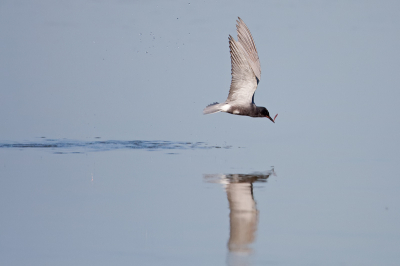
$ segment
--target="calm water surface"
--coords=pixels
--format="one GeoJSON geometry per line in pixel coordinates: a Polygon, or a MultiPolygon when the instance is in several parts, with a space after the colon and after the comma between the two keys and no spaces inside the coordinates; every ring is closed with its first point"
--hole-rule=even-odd
{"type": "Polygon", "coordinates": [[[208,2],[168,1],[32,1],[24,4],[5,0],[0,6],[0,265],[356,265],[400,265],[400,180],[399,176],[400,88],[400,5],[395,1],[252,1],[208,2]],[[221,114],[202,116],[205,105],[226,99],[230,83],[229,34],[234,35],[237,15],[250,27],[259,53],[263,73],[254,101],[278,116],[275,125],[268,120],[221,114]]]}
{"type": "Polygon", "coordinates": [[[2,225],[1,229],[2,261],[8,265],[76,264],[80,265],[91,264],[107,265],[112,263],[136,265],[251,265],[368,264],[383,263],[394,266],[398,256],[399,183],[391,163],[362,161],[321,163],[325,159],[303,156],[287,157],[281,154],[267,155],[262,159],[253,156],[260,148],[193,149],[157,150],[118,149],[109,151],[65,153],[63,148],[43,148],[4,148],[0,150],[2,164],[1,193],[2,225]]]}

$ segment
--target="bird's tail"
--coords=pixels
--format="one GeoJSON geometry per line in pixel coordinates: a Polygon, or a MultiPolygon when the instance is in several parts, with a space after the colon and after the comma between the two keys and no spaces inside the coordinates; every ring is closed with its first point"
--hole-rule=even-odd
{"type": "Polygon", "coordinates": [[[225,103],[223,103],[221,104],[216,102],[216,103],[211,104],[206,107],[203,111],[203,114],[210,114],[222,111],[221,108],[225,103]]]}

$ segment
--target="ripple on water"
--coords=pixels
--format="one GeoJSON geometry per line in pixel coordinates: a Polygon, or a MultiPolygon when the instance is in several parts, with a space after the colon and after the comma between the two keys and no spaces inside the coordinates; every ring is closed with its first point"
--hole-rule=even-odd
{"type": "MultiPolygon", "coordinates": [[[[44,140],[32,142],[7,142],[7,141],[0,143],[0,148],[28,149],[32,148],[49,149],[55,154],[78,153],[101,151],[108,151],[122,149],[139,149],[151,151],[162,150],[177,150],[212,149],[221,148],[228,149],[232,146],[216,146],[201,142],[166,141],[157,140],[153,141],[139,140],[124,141],[120,140],[92,141],[67,140],[65,139],[44,139],[44,140]]],[[[171,152],[167,154],[176,154],[176,152],[171,152]]]]}

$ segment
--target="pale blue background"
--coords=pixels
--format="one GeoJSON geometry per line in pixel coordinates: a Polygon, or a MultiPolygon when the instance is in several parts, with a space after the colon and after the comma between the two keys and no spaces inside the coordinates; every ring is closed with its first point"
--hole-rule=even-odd
{"type": "Polygon", "coordinates": [[[248,263],[252,265],[400,265],[400,183],[398,167],[400,156],[399,130],[400,66],[400,4],[395,1],[1,1],[0,9],[0,142],[46,141],[39,138],[87,140],[142,140],[203,141],[211,145],[231,145],[232,149],[178,150],[171,156],[168,151],[122,150],[73,154],[55,154],[50,149],[0,149],[0,265],[228,265],[226,244],[229,234],[228,203],[222,185],[204,183],[203,174],[226,173],[245,173],[268,170],[274,165],[277,176],[270,178],[266,184],[255,186],[254,195],[260,215],[254,253],[248,263]],[[229,33],[236,38],[235,25],[237,16],[241,17],[251,30],[257,46],[262,68],[261,81],[254,101],[278,116],[275,125],[268,120],[221,114],[202,116],[202,110],[208,103],[225,101],[230,83],[229,33]]]}

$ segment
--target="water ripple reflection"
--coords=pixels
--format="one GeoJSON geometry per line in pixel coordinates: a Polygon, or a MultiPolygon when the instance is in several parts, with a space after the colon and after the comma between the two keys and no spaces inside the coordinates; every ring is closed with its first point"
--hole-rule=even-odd
{"type": "Polygon", "coordinates": [[[153,141],[139,140],[131,140],[127,141],[119,140],[93,141],[85,141],[62,139],[45,139],[45,140],[33,142],[0,142],[0,148],[5,148],[26,149],[31,148],[50,149],[54,154],[75,153],[79,153],[99,151],[108,151],[122,149],[142,149],[150,151],[161,150],[172,150],[205,149],[219,149],[217,148],[228,149],[232,146],[215,146],[202,142],[165,141],[157,140],[153,141]]]}
{"type": "Polygon", "coordinates": [[[263,172],[258,172],[250,174],[205,174],[203,177],[206,182],[215,183],[219,183],[224,186],[229,204],[230,214],[230,234],[227,246],[228,246],[228,251],[227,265],[250,265],[249,256],[252,252],[250,245],[255,241],[258,224],[259,211],[254,200],[253,185],[254,182],[266,182],[271,175],[276,175],[273,168],[269,171],[263,172]]]}

